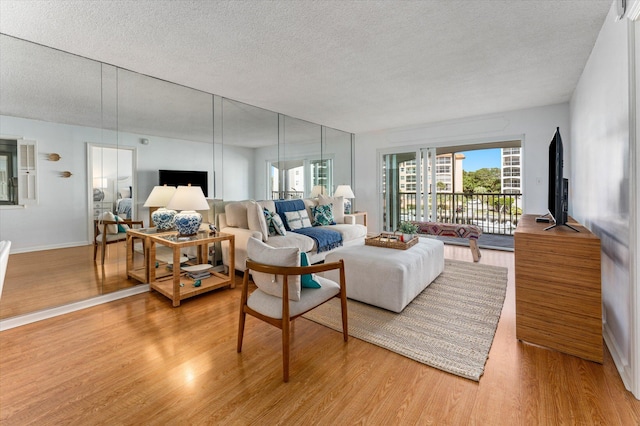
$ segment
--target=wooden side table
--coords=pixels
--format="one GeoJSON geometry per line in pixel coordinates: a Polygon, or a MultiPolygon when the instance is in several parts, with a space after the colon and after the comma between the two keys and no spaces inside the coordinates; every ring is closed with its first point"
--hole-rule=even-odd
{"type": "Polygon", "coordinates": [[[346,214],[345,216],[351,216],[355,217],[356,224],[361,224],[365,226],[366,228],[367,224],[367,212],[355,212],[350,214],[346,214]]]}
{"type": "MultiPolygon", "coordinates": [[[[149,274],[150,268],[155,268],[155,256],[151,259],[149,255],[150,236],[171,233],[171,231],[158,231],[157,228],[141,228],[137,229],[131,229],[127,230],[126,241],[126,267],[127,277],[135,279],[143,283],[149,283],[149,274]],[[136,238],[142,241],[144,261],[142,265],[137,265],[134,258],[135,254],[134,246],[136,238]]],[[[155,277],[158,278],[158,273],[155,277]]]]}
{"type": "Polygon", "coordinates": [[[172,275],[163,279],[156,277],[155,267],[149,267],[149,282],[151,289],[155,290],[172,300],[173,306],[177,308],[182,300],[216,289],[227,286],[235,288],[235,268],[229,268],[229,273],[225,274],[215,271],[211,271],[211,276],[200,280],[200,287],[195,287],[195,282],[189,278],[183,277],[180,267],[180,249],[187,247],[197,247],[197,264],[205,264],[208,260],[208,250],[209,244],[224,241],[229,241],[230,266],[235,264],[235,236],[231,234],[202,232],[192,236],[181,237],[177,232],[149,236],[149,259],[155,259],[156,249],[157,244],[169,247],[173,250],[173,268],[172,275]]]}

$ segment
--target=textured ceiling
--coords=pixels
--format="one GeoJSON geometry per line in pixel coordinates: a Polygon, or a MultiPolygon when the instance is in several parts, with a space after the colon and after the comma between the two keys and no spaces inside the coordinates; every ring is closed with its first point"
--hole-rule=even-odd
{"type": "Polygon", "coordinates": [[[570,98],[609,9],[611,0],[465,1],[441,0],[419,1],[125,1],[45,1],[0,0],[0,32],[303,119],[353,133],[565,102],[570,98]]]}

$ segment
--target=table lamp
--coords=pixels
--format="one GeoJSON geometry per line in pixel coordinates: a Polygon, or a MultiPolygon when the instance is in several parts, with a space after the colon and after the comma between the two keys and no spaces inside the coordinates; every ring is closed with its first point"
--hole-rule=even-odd
{"type": "Polygon", "coordinates": [[[334,194],[334,197],[338,197],[342,196],[344,200],[344,214],[351,214],[351,199],[355,198],[355,196],[350,186],[351,185],[338,185],[334,194]]]}
{"type": "Polygon", "coordinates": [[[176,191],[176,187],[164,185],[165,186],[155,186],[148,197],[143,206],[145,207],[149,207],[150,223],[153,223],[160,230],[168,230],[173,228],[174,224],[174,218],[176,214],[176,210],[170,210],[165,208],[173,196],[176,191]]]}
{"type": "Polygon", "coordinates": [[[202,215],[195,210],[209,210],[209,205],[200,186],[178,186],[175,193],[167,205],[168,209],[182,210],[174,216],[174,223],[176,228],[181,235],[193,235],[197,233],[202,221],[202,215]]]}

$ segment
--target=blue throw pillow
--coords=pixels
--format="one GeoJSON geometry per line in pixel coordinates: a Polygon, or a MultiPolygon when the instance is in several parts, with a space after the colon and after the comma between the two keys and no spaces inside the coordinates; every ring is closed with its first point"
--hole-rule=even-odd
{"type": "MultiPolygon", "coordinates": [[[[306,288],[321,288],[321,286],[318,282],[314,280],[312,274],[305,274],[301,276],[301,287],[306,288]]],[[[300,257],[300,266],[309,266],[309,263],[307,255],[305,252],[301,252],[300,257]]]]}

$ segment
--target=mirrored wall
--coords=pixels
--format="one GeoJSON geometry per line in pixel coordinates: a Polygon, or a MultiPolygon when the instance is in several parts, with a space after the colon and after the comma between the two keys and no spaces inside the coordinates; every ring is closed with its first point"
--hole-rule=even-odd
{"type": "MultiPolygon", "coordinates": [[[[159,183],[159,170],[205,171],[208,179],[208,198],[230,200],[308,197],[315,186],[322,186],[331,194],[338,184],[352,184],[352,138],[351,134],[106,64],[0,34],[0,140],[0,155],[25,141],[35,146],[34,199],[27,204],[15,205],[0,204],[0,240],[12,240],[12,256],[32,256],[38,264],[17,281],[11,274],[12,258],[0,303],[0,319],[85,299],[140,284],[127,278],[123,262],[105,262],[104,266],[93,260],[94,219],[101,211],[125,212],[149,227],[149,211],[144,204],[153,187],[159,183]],[[54,252],[60,261],[46,263],[46,255],[54,252]],[[55,281],[57,276],[65,276],[66,288],[55,281]],[[70,275],[68,270],[89,271],[70,275]],[[27,302],[32,297],[43,302],[27,302]]],[[[109,258],[125,257],[124,244],[109,248],[109,258]]]]}

